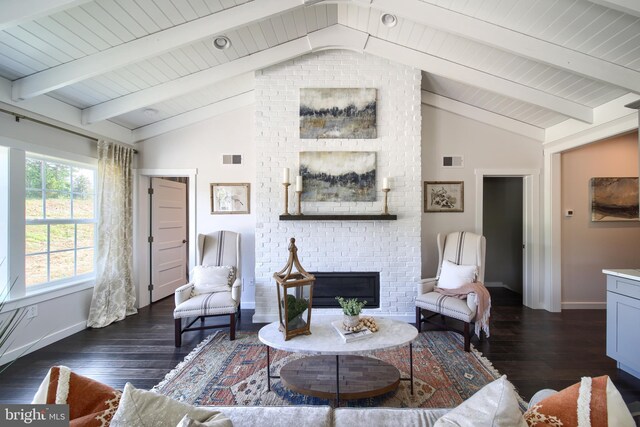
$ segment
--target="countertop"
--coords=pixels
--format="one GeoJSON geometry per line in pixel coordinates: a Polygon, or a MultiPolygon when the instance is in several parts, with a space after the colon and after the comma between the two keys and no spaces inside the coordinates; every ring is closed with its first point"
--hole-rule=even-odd
{"type": "Polygon", "coordinates": [[[604,269],[601,271],[605,274],[626,278],[631,280],[640,281],[640,269],[604,269]]]}

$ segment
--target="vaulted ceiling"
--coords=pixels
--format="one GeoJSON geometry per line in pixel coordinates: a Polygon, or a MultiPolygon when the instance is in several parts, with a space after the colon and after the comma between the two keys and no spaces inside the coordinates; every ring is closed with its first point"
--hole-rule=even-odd
{"type": "Polygon", "coordinates": [[[0,101],[6,109],[42,116],[96,134],[128,142],[142,140],[253,103],[254,71],[318,50],[342,48],[379,56],[423,70],[422,102],[546,142],[550,130],[567,123],[593,124],[605,107],[617,108],[640,97],[640,2],[633,0],[349,0],[338,1],[286,0],[25,0],[0,2],[0,101]],[[225,35],[231,42],[227,49],[216,49],[213,40],[225,35]],[[390,27],[382,23],[382,14],[397,16],[396,24],[390,27]]]}

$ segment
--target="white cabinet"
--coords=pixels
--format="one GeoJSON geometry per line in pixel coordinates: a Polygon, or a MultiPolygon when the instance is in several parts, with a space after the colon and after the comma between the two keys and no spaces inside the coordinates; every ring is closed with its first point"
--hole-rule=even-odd
{"type": "Polygon", "coordinates": [[[607,276],[607,355],[617,361],[618,368],[640,378],[640,270],[602,270],[607,276]]]}

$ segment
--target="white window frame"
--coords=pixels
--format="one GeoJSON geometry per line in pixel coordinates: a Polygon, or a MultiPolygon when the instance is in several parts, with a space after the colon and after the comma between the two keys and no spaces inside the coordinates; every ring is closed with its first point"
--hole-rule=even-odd
{"type": "MultiPolygon", "coordinates": [[[[28,256],[47,255],[47,282],[30,285],[25,284],[26,295],[36,293],[50,288],[68,286],[95,278],[96,257],[97,249],[97,189],[98,185],[97,168],[95,164],[73,161],[26,151],[24,166],[26,175],[26,163],[30,159],[84,169],[93,170],[93,196],[94,218],[90,219],[68,219],[46,218],[46,192],[51,190],[46,190],[46,179],[41,179],[41,188],[25,188],[24,196],[26,201],[26,196],[30,190],[42,192],[42,206],[44,219],[27,219],[25,210],[24,223],[26,240],[26,225],[47,225],[47,244],[46,251],[26,254],[26,241],[24,254],[25,264],[25,280],[26,278],[26,260],[28,256]],[[92,247],[77,247],[77,224],[95,224],[93,246],[94,253],[93,262],[94,267],[93,272],[77,275],[77,250],[88,249],[92,247]],[[51,281],[51,254],[72,251],[74,256],[74,276],[51,281]],[[51,250],[50,229],[51,225],[69,225],[74,224],[74,244],[73,249],[51,250]]],[[[70,208],[72,217],[74,207],[73,174],[71,174],[70,191],[70,208]]],[[[45,178],[45,163],[42,163],[41,177],[45,178]]]]}

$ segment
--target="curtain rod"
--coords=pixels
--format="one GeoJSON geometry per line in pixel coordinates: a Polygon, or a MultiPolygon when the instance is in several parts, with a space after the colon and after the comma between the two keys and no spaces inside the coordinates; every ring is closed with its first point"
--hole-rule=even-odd
{"type": "MultiPolygon", "coordinates": [[[[8,110],[0,108],[0,112],[15,116],[16,122],[19,122],[21,118],[27,120],[56,129],[79,136],[98,142],[98,138],[72,130],[59,126],[27,116],[8,110]]],[[[133,148],[133,154],[138,154],[137,150],[133,148]]]]}

